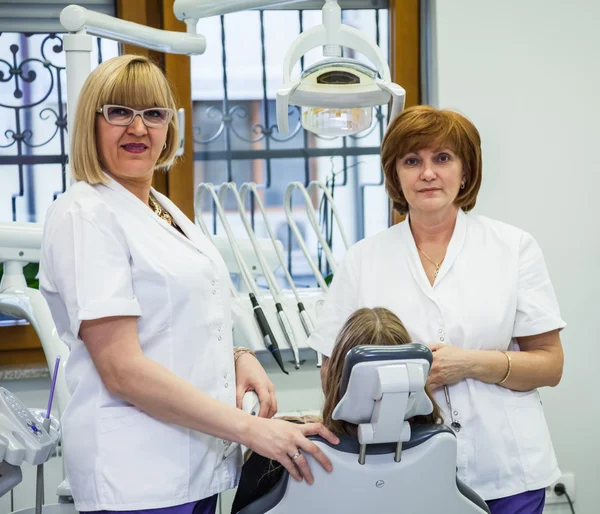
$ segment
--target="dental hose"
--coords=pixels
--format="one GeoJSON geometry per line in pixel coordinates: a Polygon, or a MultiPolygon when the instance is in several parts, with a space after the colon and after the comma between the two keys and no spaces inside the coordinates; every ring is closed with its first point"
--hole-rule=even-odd
{"type": "MultiPolygon", "coordinates": [[[[42,514],[42,507],[44,500],[44,464],[42,463],[37,466],[36,475],[36,493],[35,514],[42,514]]],[[[56,381],[59,368],[60,356],[56,358],[48,403],[46,416],[42,424],[44,430],[50,435],[51,420],[50,415],[55,389],[56,381]]]]}

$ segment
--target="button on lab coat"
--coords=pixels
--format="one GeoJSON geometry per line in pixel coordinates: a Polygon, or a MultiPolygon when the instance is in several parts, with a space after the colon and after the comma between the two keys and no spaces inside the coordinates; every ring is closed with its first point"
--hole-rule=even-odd
{"type": "Polygon", "coordinates": [[[207,394],[235,407],[235,382],[228,270],[218,251],[193,223],[167,198],[153,190],[155,196],[187,236],[183,236],[116,181],[111,180],[107,185],[75,184],[50,207],[44,229],[40,276],[40,288],[50,307],[59,335],[71,350],[65,372],[71,399],[62,418],[64,454],[76,507],[79,511],[152,509],[182,504],[210,496],[237,484],[241,455],[237,451],[225,460],[226,441],[159,421],[107,391],[78,333],[82,321],[114,316],[137,316],[139,341],[144,354],[207,394]]]}
{"type": "MultiPolygon", "coordinates": [[[[403,222],[358,243],[350,249],[336,273],[325,303],[318,317],[316,330],[309,340],[311,347],[330,356],[337,335],[343,323],[352,312],[361,307],[385,307],[398,315],[415,342],[448,344],[466,349],[493,350],[518,350],[517,337],[534,335],[565,327],[540,248],[530,235],[514,227],[460,210],[453,235],[439,273],[432,288],[424,271],[408,222],[403,222]]],[[[560,473],[537,391],[519,392],[467,378],[449,389],[454,417],[463,426],[458,434],[458,476],[486,500],[503,497],[547,486],[560,477],[560,473]]],[[[442,388],[434,396],[443,412],[445,423],[450,425],[451,417],[442,388]]]]}

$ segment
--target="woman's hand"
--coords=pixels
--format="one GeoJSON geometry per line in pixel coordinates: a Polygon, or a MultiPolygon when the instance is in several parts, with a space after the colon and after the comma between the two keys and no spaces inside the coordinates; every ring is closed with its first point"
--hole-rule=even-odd
{"type": "Polygon", "coordinates": [[[432,391],[446,385],[452,385],[468,377],[470,368],[470,358],[471,350],[466,350],[446,344],[429,344],[428,347],[433,353],[433,362],[427,382],[432,391]]]}
{"type": "Polygon", "coordinates": [[[255,391],[259,397],[260,405],[259,417],[271,418],[277,411],[277,403],[274,391],[274,386],[263,367],[255,357],[249,353],[244,353],[238,357],[235,367],[236,369],[236,399],[237,407],[241,409],[244,394],[249,391],[255,391]]]}
{"type": "Polygon", "coordinates": [[[339,439],[320,423],[297,424],[282,420],[253,418],[248,431],[247,440],[242,443],[263,456],[280,462],[296,480],[300,481],[304,478],[309,484],[313,483],[314,479],[304,454],[311,454],[328,472],[332,471],[333,467],[330,461],[317,445],[305,437],[309,435],[319,435],[333,444],[339,444],[339,439]]]}

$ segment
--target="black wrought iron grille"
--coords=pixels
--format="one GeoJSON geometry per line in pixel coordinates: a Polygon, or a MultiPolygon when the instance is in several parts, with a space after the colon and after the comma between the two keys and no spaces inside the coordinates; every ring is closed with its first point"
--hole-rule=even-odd
{"type": "MultiPolygon", "coordinates": [[[[385,228],[389,222],[389,213],[379,155],[387,117],[387,106],[376,107],[370,130],[353,136],[331,139],[320,137],[304,130],[300,122],[300,109],[296,106],[290,106],[289,134],[279,134],[276,123],[274,88],[281,84],[281,78],[269,80],[269,65],[282,67],[282,62],[270,63],[268,57],[278,31],[273,31],[274,26],[285,26],[295,37],[320,19],[320,12],[301,10],[270,10],[239,13],[217,17],[200,26],[200,32],[211,31],[212,42],[219,34],[218,60],[208,55],[192,58],[195,183],[206,182],[214,183],[255,181],[262,189],[263,200],[274,220],[276,235],[286,246],[288,263],[293,276],[312,286],[315,282],[284,218],[282,204],[285,188],[292,180],[308,185],[311,180],[319,179],[326,182],[343,208],[345,228],[355,242],[371,232],[385,228]],[[235,77],[239,74],[240,52],[256,77],[260,77],[260,87],[246,88],[235,77]],[[215,84],[215,66],[220,66],[220,84],[215,84]]],[[[388,44],[388,9],[371,9],[343,10],[343,22],[366,32],[387,52],[388,44]]],[[[325,205],[319,205],[323,230],[336,256],[341,256],[345,252],[325,205]]],[[[216,233],[223,234],[209,199],[206,195],[202,208],[216,233]]],[[[320,249],[313,238],[315,256],[324,274],[330,271],[320,249]]],[[[229,216],[243,238],[244,231],[235,220],[233,197],[224,206],[230,210],[229,216]]],[[[298,205],[300,232],[309,234],[310,230],[298,205]]],[[[261,221],[255,215],[255,206],[251,202],[248,206],[254,226],[261,221]]],[[[300,63],[300,71],[311,65],[303,57],[300,63]]],[[[361,59],[360,55],[345,52],[344,56],[361,59]]],[[[294,194],[294,206],[298,203],[294,194]]]]}
{"type": "MultiPolygon", "coordinates": [[[[6,33],[0,33],[0,221],[13,221],[34,222],[41,221],[46,208],[66,187],[65,167],[68,159],[65,58],[62,37],[57,34],[6,33]]],[[[97,37],[93,59],[100,64],[105,56],[117,55],[117,44],[97,37]]]]}

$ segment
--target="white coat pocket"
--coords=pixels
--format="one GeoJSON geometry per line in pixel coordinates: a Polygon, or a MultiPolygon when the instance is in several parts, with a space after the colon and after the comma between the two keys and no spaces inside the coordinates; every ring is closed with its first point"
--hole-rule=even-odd
{"type": "Polygon", "coordinates": [[[101,504],[110,505],[116,509],[135,510],[137,505],[159,504],[167,497],[175,501],[187,502],[189,478],[189,446],[187,429],[164,423],[132,406],[102,408],[100,422],[98,455],[99,475],[98,492],[101,504]],[[156,487],[157,477],[161,477],[160,488],[156,487]]]}
{"type": "MultiPolygon", "coordinates": [[[[525,477],[534,477],[538,478],[548,476],[557,468],[557,464],[550,436],[538,391],[534,390],[526,393],[515,392],[511,397],[505,398],[504,403],[506,414],[512,429],[519,458],[525,477]]],[[[531,483],[530,487],[538,484],[531,483]]]]}

